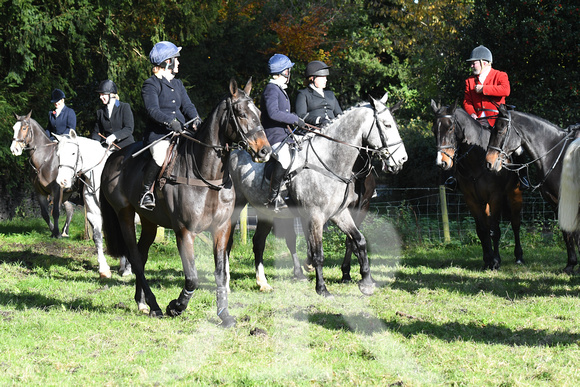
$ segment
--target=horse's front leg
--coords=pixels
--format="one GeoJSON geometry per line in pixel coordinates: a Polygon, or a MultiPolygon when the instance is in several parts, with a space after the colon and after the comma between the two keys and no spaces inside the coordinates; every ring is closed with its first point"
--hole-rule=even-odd
{"type": "Polygon", "coordinates": [[[502,207],[501,203],[494,202],[489,204],[489,212],[488,219],[489,231],[492,244],[492,270],[498,270],[501,265],[501,258],[499,249],[499,245],[501,236],[500,223],[500,214],[502,207]]]}
{"type": "Polygon", "coordinates": [[[354,243],[350,237],[346,236],[345,241],[345,254],[341,266],[342,276],[341,283],[349,283],[352,279],[350,274],[351,266],[351,261],[353,250],[353,245],[354,243]]]}
{"type": "MultiPolygon", "coordinates": [[[[367,245],[366,240],[355,224],[349,211],[344,210],[332,218],[332,219],[336,224],[347,236],[350,240],[352,250],[358,259],[360,267],[361,280],[358,285],[361,292],[366,295],[372,295],[375,290],[375,282],[372,278],[370,269],[370,265],[367,252],[367,245]]],[[[344,277],[344,269],[343,271],[343,279],[344,277]]]]}
{"type": "Polygon", "coordinates": [[[194,291],[199,287],[199,281],[195,263],[194,246],[195,234],[184,227],[180,230],[176,230],[176,234],[177,244],[183,267],[185,279],[184,287],[181,292],[178,298],[171,301],[167,307],[166,312],[168,315],[173,317],[181,315],[183,311],[187,308],[188,303],[192,296],[194,291]]]}
{"type": "Polygon", "coordinates": [[[47,196],[44,195],[39,193],[37,196],[39,202],[42,219],[43,218],[47,224],[52,236],[54,233],[54,225],[50,217],[49,208],[49,202],[47,196]]]}
{"type": "Polygon", "coordinates": [[[214,251],[215,271],[214,273],[217,287],[216,291],[217,311],[217,315],[222,321],[221,326],[226,328],[235,326],[236,322],[235,317],[229,314],[228,305],[228,290],[229,268],[229,259],[227,255],[227,246],[232,228],[230,222],[226,221],[219,229],[215,230],[213,234],[214,242],[214,251]]]}
{"type": "Polygon", "coordinates": [[[578,232],[567,232],[562,230],[563,238],[566,246],[567,254],[567,264],[563,271],[570,275],[574,273],[574,269],[577,264],[577,259],[576,248],[580,248],[580,240],[578,232]]]}
{"type": "Polygon", "coordinates": [[[480,241],[483,253],[483,258],[484,264],[483,269],[493,269],[493,251],[491,245],[490,229],[489,229],[487,216],[485,212],[485,205],[477,203],[476,199],[467,195],[463,195],[465,196],[466,203],[474,219],[476,227],[476,232],[480,241]]]}
{"type": "Polygon", "coordinates": [[[65,201],[63,204],[65,209],[66,217],[65,223],[64,225],[61,233],[63,237],[68,237],[69,235],[69,229],[72,218],[74,214],[74,204],[69,201],[65,201]]]}
{"type": "MultiPolygon", "coordinates": [[[[53,197],[52,215],[53,221],[53,228],[51,237],[56,238],[61,238],[61,234],[59,229],[59,225],[60,207],[62,199],[62,188],[59,186],[52,189],[53,197]]],[[[53,184],[57,184],[54,181],[53,184]]]]}
{"type": "Polygon", "coordinates": [[[110,268],[106,260],[103,249],[102,222],[102,217],[99,205],[95,194],[88,193],[89,189],[85,189],[85,193],[84,198],[85,204],[86,216],[93,230],[93,238],[97,251],[100,278],[111,278],[112,274],[110,268]]]}

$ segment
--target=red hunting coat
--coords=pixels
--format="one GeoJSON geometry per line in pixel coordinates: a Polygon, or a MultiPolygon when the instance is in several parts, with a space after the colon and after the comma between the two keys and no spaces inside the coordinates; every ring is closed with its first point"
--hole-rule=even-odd
{"type": "MultiPolygon", "coordinates": [[[[505,104],[505,97],[509,96],[510,92],[510,85],[508,75],[504,72],[492,68],[486,78],[483,85],[483,93],[476,93],[474,85],[479,84],[479,76],[471,76],[465,82],[465,90],[463,106],[467,113],[471,114],[475,113],[480,118],[484,111],[486,116],[496,116],[498,111],[496,105],[505,104]]],[[[495,118],[488,118],[489,125],[493,126],[495,122],[495,118]]]]}

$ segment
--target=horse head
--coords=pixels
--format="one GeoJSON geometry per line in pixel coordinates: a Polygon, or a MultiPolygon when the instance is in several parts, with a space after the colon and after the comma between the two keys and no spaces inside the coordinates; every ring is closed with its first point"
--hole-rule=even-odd
{"type": "Polygon", "coordinates": [[[80,149],[76,131],[71,128],[69,135],[70,136],[54,134],[58,142],[56,153],[59,160],[58,174],[56,180],[57,184],[58,184],[65,189],[71,188],[75,180],[77,171],[79,167],[79,163],[81,159],[80,149]]]}
{"type": "Polygon", "coordinates": [[[14,114],[17,121],[13,126],[14,133],[12,142],[10,148],[12,154],[16,156],[20,156],[27,145],[31,142],[33,137],[33,133],[30,122],[32,111],[31,111],[25,116],[21,116],[14,114]]]}
{"type": "Polygon", "coordinates": [[[382,161],[384,172],[397,173],[401,170],[408,157],[405,147],[399,133],[398,126],[391,112],[399,108],[400,103],[391,108],[386,106],[388,95],[387,93],[379,101],[371,97],[371,105],[374,109],[375,123],[372,127],[377,127],[377,131],[371,130],[366,139],[369,145],[379,150],[378,154],[382,161]]]}
{"type": "Polygon", "coordinates": [[[268,161],[272,151],[271,147],[267,139],[262,125],[260,119],[260,111],[249,96],[252,88],[252,81],[250,77],[243,90],[238,88],[237,82],[232,78],[229,87],[230,96],[226,100],[228,112],[226,116],[229,125],[227,135],[230,140],[242,144],[245,149],[252,157],[255,162],[264,162],[268,161]]]}
{"type": "Polygon", "coordinates": [[[509,162],[509,158],[515,153],[521,151],[522,147],[522,138],[517,129],[513,124],[511,114],[505,105],[501,104],[498,108],[499,112],[494,126],[492,130],[486,155],[486,161],[488,169],[495,172],[499,172],[505,163],[509,162]]]}
{"type": "Polygon", "coordinates": [[[432,130],[436,141],[437,149],[436,165],[444,170],[448,170],[453,167],[454,159],[456,155],[458,144],[456,129],[456,121],[454,115],[457,105],[457,99],[452,106],[442,106],[441,104],[431,100],[431,106],[435,115],[435,120],[432,127],[432,130]]]}

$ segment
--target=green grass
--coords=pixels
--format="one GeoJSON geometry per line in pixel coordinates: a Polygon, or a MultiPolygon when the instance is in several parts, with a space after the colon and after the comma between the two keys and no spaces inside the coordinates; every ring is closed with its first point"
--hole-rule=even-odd
{"type": "MultiPolygon", "coordinates": [[[[502,250],[503,266],[499,272],[483,272],[479,245],[400,248],[396,235],[376,241],[377,230],[368,231],[373,275],[379,285],[373,297],[363,297],[355,283],[340,284],[341,236],[327,235],[325,276],[335,299],[325,299],[315,294],[312,273],[308,283],[296,283],[291,280],[291,262],[283,241],[270,237],[267,244],[266,271],[274,292],[258,293],[250,245],[243,246],[237,241],[232,252],[230,310],[239,323],[232,329],[220,329],[216,312],[212,249],[199,239],[196,243],[197,263],[201,284],[183,315],[177,318],[152,319],[137,312],[133,299],[134,279],[115,276],[109,280],[99,280],[93,243],[83,239],[83,218],[75,215],[69,239],[52,240],[42,220],[18,220],[0,223],[0,385],[101,385],[185,386],[194,385],[295,386],[327,385],[462,386],[574,386],[580,384],[580,372],[576,364],[580,356],[580,279],[560,273],[566,262],[566,252],[555,243],[524,245],[526,266],[514,265],[509,241],[502,250]]],[[[167,240],[153,245],[146,271],[162,309],[179,294],[184,280],[172,233],[166,232],[167,240]]],[[[298,248],[303,260],[306,250],[302,239],[298,248]]],[[[119,262],[109,257],[109,264],[116,270],[119,262]]],[[[358,265],[353,266],[353,278],[359,279],[358,265]]]]}

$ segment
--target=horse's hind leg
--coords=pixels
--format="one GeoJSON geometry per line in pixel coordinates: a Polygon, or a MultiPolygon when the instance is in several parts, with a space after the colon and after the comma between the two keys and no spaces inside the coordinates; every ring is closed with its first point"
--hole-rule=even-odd
{"type": "Polygon", "coordinates": [[[322,240],[324,221],[320,219],[312,218],[308,221],[303,220],[303,227],[308,230],[307,238],[308,246],[308,254],[310,258],[310,263],[311,261],[315,268],[316,283],[315,287],[317,294],[321,295],[328,298],[333,297],[326,287],[323,275],[323,264],[324,260],[322,240]]]}
{"type": "Polygon", "coordinates": [[[578,238],[579,234],[575,232],[567,232],[562,230],[563,238],[566,246],[567,254],[567,264],[563,271],[570,275],[574,273],[574,269],[577,264],[577,259],[576,248],[579,247],[580,249],[580,238],[578,238]]]}
{"type": "Polygon", "coordinates": [[[71,202],[67,201],[65,201],[63,205],[64,205],[66,216],[65,224],[64,225],[61,233],[63,237],[68,237],[69,235],[69,231],[70,223],[71,223],[74,212],[74,206],[71,202]]]}
{"type": "Polygon", "coordinates": [[[293,217],[288,219],[277,219],[276,223],[276,227],[282,227],[286,245],[290,252],[292,257],[293,265],[293,276],[295,280],[300,281],[307,281],[307,277],[303,273],[297,253],[296,249],[296,245],[297,237],[294,227],[294,221],[293,217]]]}
{"type": "Polygon", "coordinates": [[[345,254],[341,265],[342,277],[341,282],[348,283],[352,281],[350,273],[351,267],[351,261],[353,250],[353,245],[354,243],[351,238],[347,236],[345,239],[345,254]]]}
{"type": "Polygon", "coordinates": [[[187,308],[188,303],[194,292],[199,286],[199,281],[197,271],[195,264],[194,246],[195,234],[183,228],[175,232],[176,236],[177,244],[183,267],[185,279],[184,287],[177,299],[172,300],[167,307],[166,310],[167,315],[174,317],[181,315],[183,311],[187,308]]]}
{"type": "Polygon", "coordinates": [[[521,192],[518,188],[514,197],[510,198],[510,205],[511,225],[514,236],[515,245],[514,249],[515,263],[518,264],[524,264],[525,262],[523,258],[523,250],[521,244],[520,236],[521,220],[522,196],[521,192]]]}
{"type": "Polygon", "coordinates": [[[49,203],[48,199],[45,195],[41,194],[38,194],[37,197],[39,202],[41,214],[42,218],[44,219],[48,226],[52,236],[53,234],[54,236],[54,225],[52,221],[51,220],[49,210],[49,203]]]}
{"type": "Polygon", "coordinates": [[[256,278],[258,286],[260,286],[260,291],[269,291],[273,289],[269,284],[266,278],[264,270],[263,255],[265,248],[266,239],[272,228],[272,223],[258,218],[256,229],[253,238],[253,250],[255,261],[256,278]]]}

